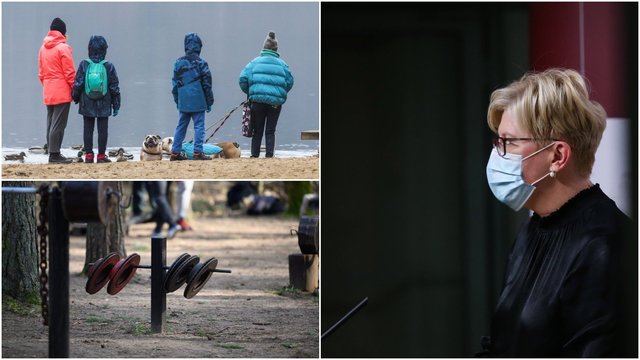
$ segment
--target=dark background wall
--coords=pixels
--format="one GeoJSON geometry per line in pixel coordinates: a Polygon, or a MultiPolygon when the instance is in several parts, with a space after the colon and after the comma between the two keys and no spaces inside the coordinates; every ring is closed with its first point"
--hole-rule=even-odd
{"type": "Polygon", "coordinates": [[[321,342],[322,357],[465,357],[480,350],[480,336],[490,334],[490,317],[502,284],[503,269],[518,225],[527,217],[526,211],[516,213],[496,202],[486,184],[485,166],[491,149],[491,134],[486,125],[486,110],[491,92],[518,78],[529,69],[529,4],[467,4],[457,3],[365,4],[323,3],[321,7],[322,159],[322,250],[321,331],[325,330],[367,295],[370,303],[347,324],[321,342]]]}

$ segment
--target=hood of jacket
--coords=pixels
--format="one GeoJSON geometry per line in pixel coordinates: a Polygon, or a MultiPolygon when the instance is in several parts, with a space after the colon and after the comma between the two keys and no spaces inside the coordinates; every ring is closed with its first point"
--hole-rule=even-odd
{"type": "Polygon", "coordinates": [[[202,46],[202,42],[199,36],[195,33],[188,33],[185,37],[184,44],[185,50],[185,54],[188,55],[195,55],[199,56],[201,51],[202,46]]]}
{"type": "Polygon", "coordinates": [[[56,46],[62,43],[66,43],[66,37],[60,32],[56,30],[51,30],[44,39],[43,42],[43,46],[48,49],[54,48],[56,46]]]}
{"type": "Polygon", "coordinates": [[[99,62],[105,59],[107,51],[108,46],[105,38],[101,36],[97,35],[93,35],[90,39],[88,46],[88,53],[91,60],[95,62],[99,62]]]}

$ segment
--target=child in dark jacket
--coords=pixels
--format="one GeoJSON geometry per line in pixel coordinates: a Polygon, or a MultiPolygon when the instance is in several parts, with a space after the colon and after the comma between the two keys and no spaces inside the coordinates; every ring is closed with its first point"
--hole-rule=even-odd
{"type": "Polygon", "coordinates": [[[179,119],[175,132],[170,161],[189,159],[182,153],[182,146],[190,120],[193,118],[195,134],[193,160],[208,160],[212,158],[204,154],[203,149],[205,134],[205,110],[209,113],[214,102],[212,87],[212,75],[207,62],[199,57],[202,46],[202,41],[196,33],[187,33],[184,41],[185,55],[177,60],[174,65],[172,93],[179,112],[179,119]]]}
{"type": "Polygon", "coordinates": [[[106,155],[106,150],[108,134],[108,117],[113,113],[114,118],[118,114],[121,102],[118,77],[114,65],[105,59],[108,46],[105,37],[95,35],[90,38],[88,47],[89,59],[81,61],[77,70],[72,92],[72,96],[75,103],[80,103],[78,113],[84,116],[84,130],[83,134],[85,158],[86,163],[94,163],[93,140],[94,127],[97,119],[98,137],[98,150],[97,163],[106,163],[111,162],[106,155]],[[103,94],[87,93],[86,81],[87,73],[92,64],[98,64],[102,62],[106,72],[106,88],[103,94]]]}

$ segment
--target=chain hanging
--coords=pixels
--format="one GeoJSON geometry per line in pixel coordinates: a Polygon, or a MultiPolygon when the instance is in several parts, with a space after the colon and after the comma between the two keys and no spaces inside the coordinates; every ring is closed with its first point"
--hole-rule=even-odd
{"type": "Polygon", "coordinates": [[[47,270],[47,245],[48,227],[47,229],[48,219],[47,215],[49,195],[49,184],[42,184],[37,192],[40,194],[40,200],[39,204],[40,208],[39,217],[39,225],[37,226],[37,230],[40,237],[40,242],[39,246],[40,258],[39,264],[40,272],[40,291],[42,306],[43,325],[48,326],[48,292],[47,285],[48,281],[47,270]]]}

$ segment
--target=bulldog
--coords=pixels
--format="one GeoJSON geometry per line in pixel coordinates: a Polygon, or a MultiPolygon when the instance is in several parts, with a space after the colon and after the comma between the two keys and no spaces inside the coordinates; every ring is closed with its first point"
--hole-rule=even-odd
{"type": "Polygon", "coordinates": [[[221,142],[221,143],[214,144],[222,148],[223,150],[213,157],[230,159],[231,158],[240,158],[241,153],[238,142],[221,142]]]}
{"type": "Polygon", "coordinates": [[[163,152],[162,143],[162,138],[158,135],[146,135],[144,141],[142,145],[140,156],[140,160],[143,161],[162,160],[162,150],[163,152]]]}
{"type": "Polygon", "coordinates": [[[162,150],[167,154],[171,154],[172,150],[173,141],[173,137],[166,137],[162,139],[162,150]]]}

